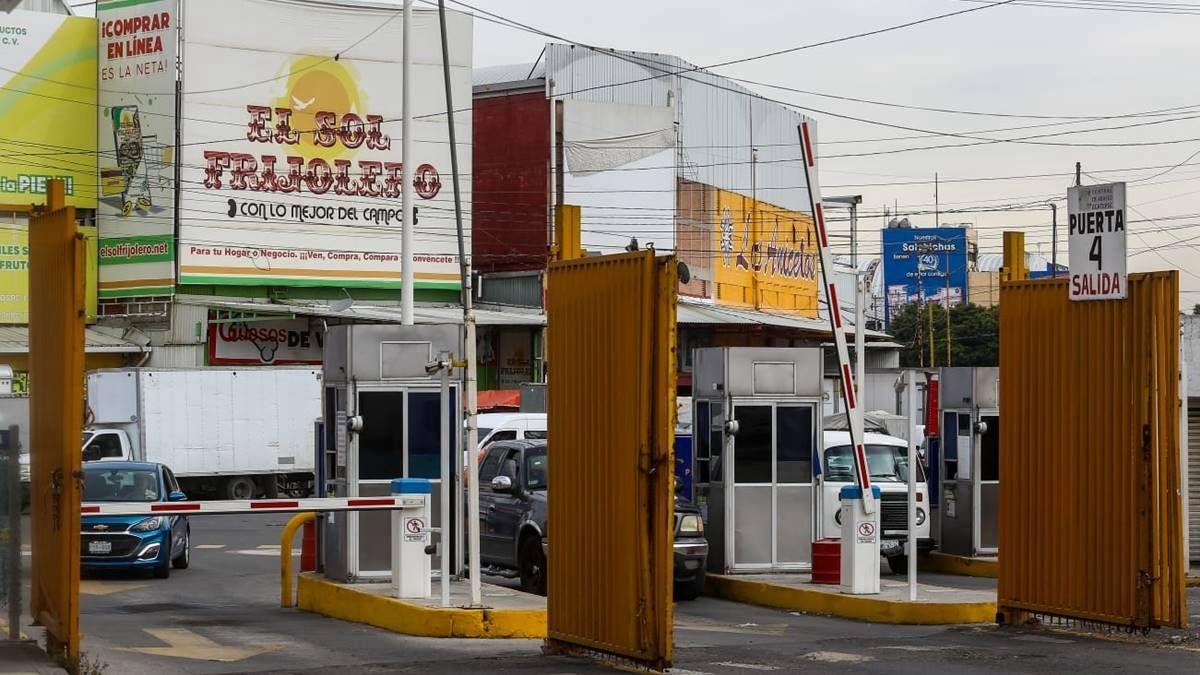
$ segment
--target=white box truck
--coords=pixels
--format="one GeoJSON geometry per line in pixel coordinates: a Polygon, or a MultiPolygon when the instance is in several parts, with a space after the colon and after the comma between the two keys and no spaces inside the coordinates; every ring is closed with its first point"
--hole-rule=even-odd
{"type": "Polygon", "coordinates": [[[136,368],[97,370],[87,375],[88,420],[83,437],[83,461],[122,460],[158,462],[169,466],[190,498],[212,497],[238,499],[284,495],[296,497],[313,494],[316,420],[321,416],[322,370],[296,367],[174,369],[136,368]]]}

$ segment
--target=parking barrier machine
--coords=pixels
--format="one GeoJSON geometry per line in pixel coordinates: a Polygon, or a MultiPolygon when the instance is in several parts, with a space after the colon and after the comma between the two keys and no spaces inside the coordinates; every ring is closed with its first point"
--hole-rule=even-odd
{"type": "MultiPolygon", "coordinates": [[[[324,410],[327,456],[326,494],[352,497],[390,495],[394,478],[421,478],[430,481],[428,526],[438,531],[442,488],[441,433],[449,434],[450,460],[450,520],[447,535],[451,575],[462,572],[464,554],[462,517],[464,505],[462,484],[463,458],[459,436],[462,425],[460,398],[461,378],[450,382],[448,401],[442,399],[440,375],[426,368],[442,352],[462,354],[461,325],[345,325],[329,327],[324,344],[325,383],[324,410]],[[441,406],[448,406],[448,427],[441,430],[441,406]]],[[[392,516],[380,513],[328,514],[322,521],[319,535],[326,577],[340,581],[387,581],[393,574],[392,516]]],[[[435,570],[440,566],[440,551],[430,562],[435,570]]]]}
{"type": "Polygon", "coordinates": [[[431,595],[431,569],[430,531],[431,517],[430,509],[431,487],[429,480],[416,478],[402,478],[391,481],[391,493],[399,499],[402,508],[391,512],[392,534],[392,548],[391,557],[392,587],[395,597],[405,599],[428,599],[431,595]]]}
{"type": "Polygon", "coordinates": [[[820,347],[796,348],[705,348],[695,350],[692,417],[694,486],[696,501],[706,519],[706,536],[710,546],[709,569],[715,573],[811,570],[812,561],[811,542],[816,518],[813,462],[819,451],[823,356],[820,347]]]}
{"type": "Polygon", "coordinates": [[[999,476],[999,367],[957,367],[940,369],[941,447],[939,473],[941,501],[939,507],[939,548],[946,553],[965,556],[995,555],[998,551],[999,476]]]}
{"type": "MultiPolygon", "coordinates": [[[[846,594],[878,594],[880,590],[880,544],[881,534],[878,509],[868,514],[864,508],[863,489],[855,485],[841,487],[839,495],[843,516],[841,525],[840,572],[841,591],[846,594]]],[[[876,501],[881,498],[881,492],[879,486],[871,486],[876,501]]]]}

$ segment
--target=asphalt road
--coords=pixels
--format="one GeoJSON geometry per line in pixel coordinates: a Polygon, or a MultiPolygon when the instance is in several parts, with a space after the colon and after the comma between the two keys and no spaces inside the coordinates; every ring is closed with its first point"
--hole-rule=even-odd
{"type": "MultiPolygon", "coordinates": [[[[191,569],[174,572],[168,581],[129,575],[90,577],[83,581],[81,626],[87,658],[107,664],[107,673],[324,673],[336,667],[340,675],[359,673],[459,673],[482,669],[495,673],[567,673],[610,672],[584,660],[541,656],[541,641],[519,640],[472,641],[415,638],[278,607],[278,546],[284,515],[226,516],[192,519],[194,549],[191,569]]],[[[901,627],[873,625],[789,613],[705,598],[676,605],[676,673],[824,672],[828,671],[922,673],[939,672],[1112,672],[1196,673],[1200,668],[1200,633],[1154,634],[1144,639],[1119,634],[1103,638],[1059,632],[1004,629],[993,627],[901,627]]],[[[1192,591],[1193,623],[1200,623],[1200,593],[1192,591]]]]}

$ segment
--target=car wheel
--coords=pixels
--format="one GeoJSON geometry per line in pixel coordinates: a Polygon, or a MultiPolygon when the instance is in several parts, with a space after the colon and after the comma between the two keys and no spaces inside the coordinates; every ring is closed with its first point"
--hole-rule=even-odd
{"type": "Polygon", "coordinates": [[[228,499],[237,500],[248,500],[254,498],[256,491],[256,487],[253,481],[247,477],[235,477],[228,480],[226,484],[226,495],[228,499]]]}
{"type": "Polygon", "coordinates": [[[518,568],[520,576],[521,587],[524,591],[541,595],[545,595],[547,590],[546,559],[541,544],[540,538],[535,536],[528,536],[521,541],[518,556],[518,568]]]}
{"type": "Polygon", "coordinates": [[[886,558],[889,568],[893,574],[906,574],[908,567],[908,559],[907,555],[897,555],[886,558]]]}
{"type": "Polygon", "coordinates": [[[705,583],[705,570],[699,570],[696,575],[691,581],[676,583],[674,590],[674,595],[677,600],[689,601],[694,600],[703,594],[705,583]]]}
{"type": "Polygon", "coordinates": [[[183,542],[183,550],[171,561],[175,569],[187,569],[190,564],[190,525],[185,531],[185,536],[183,542]]]}

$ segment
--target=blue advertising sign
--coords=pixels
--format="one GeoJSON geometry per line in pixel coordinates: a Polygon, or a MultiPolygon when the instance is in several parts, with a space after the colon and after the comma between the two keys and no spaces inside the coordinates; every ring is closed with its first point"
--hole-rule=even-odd
{"type": "Polygon", "coordinates": [[[905,304],[918,301],[935,302],[948,307],[967,302],[968,258],[968,241],[966,228],[941,228],[890,228],[882,230],[883,290],[885,301],[885,323],[890,324],[891,320],[905,304]]]}

